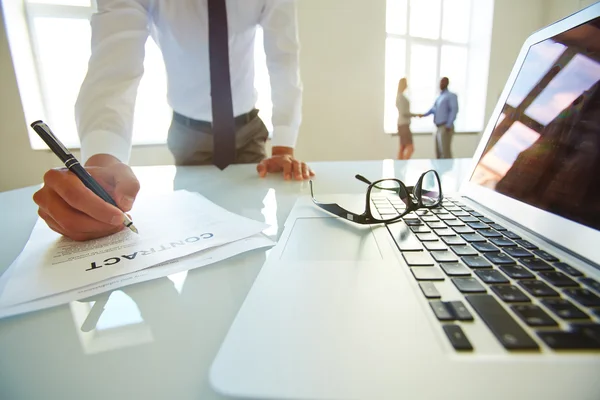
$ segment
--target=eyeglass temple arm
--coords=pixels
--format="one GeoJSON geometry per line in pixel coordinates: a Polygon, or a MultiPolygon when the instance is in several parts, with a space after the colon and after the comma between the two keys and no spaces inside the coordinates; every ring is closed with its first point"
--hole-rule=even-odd
{"type": "Polygon", "coordinates": [[[355,178],[369,185],[372,183],[372,182],[363,176],[359,174],[357,174],[356,173],[355,178]]]}

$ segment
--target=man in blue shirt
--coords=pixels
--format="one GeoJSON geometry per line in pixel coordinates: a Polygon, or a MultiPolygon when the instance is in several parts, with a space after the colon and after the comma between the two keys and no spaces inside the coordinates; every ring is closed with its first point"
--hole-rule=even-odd
{"type": "Polygon", "coordinates": [[[424,117],[434,114],[434,122],[437,128],[435,136],[435,140],[436,156],[438,159],[443,158],[452,158],[451,151],[451,141],[454,131],[454,124],[458,111],[458,103],[456,95],[448,90],[449,80],[446,76],[440,80],[440,88],[441,92],[431,109],[424,114],[420,114],[419,117],[424,117]]]}

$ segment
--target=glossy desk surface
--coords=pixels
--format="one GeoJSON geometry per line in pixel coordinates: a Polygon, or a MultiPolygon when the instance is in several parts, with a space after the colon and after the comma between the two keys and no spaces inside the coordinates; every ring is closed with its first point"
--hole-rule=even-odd
{"type": "MultiPolygon", "coordinates": [[[[91,298],[46,310],[0,320],[0,399],[224,399],[212,390],[208,381],[208,370],[229,327],[264,262],[267,250],[261,249],[201,268],[120,289],[91,298]]],[[[220,171],[214,167],[176,167],[172,166],[140,167],[134,169],[142,184],[140,195],[182,189],[196,191],[230,211],[272,225],[264,232],[275,240],[280,236],[285,221],[298,196],[310,194],[308,182],[284,181],[280,175],[259,179],[253,165],[236,165],[220,171]]],[[[415,183],[421,173],[434,167],[440,174],[445,193],[456,191],[470,168],[471,159],[440,160],[323,162],[310,164],[318,175],[314,178],[315,192],[320,194],[365,193],[365,185],[353,177],[359,173],[372,180],[395,176],[410,185],[415,183]]],[[[31,198],[37,186],[0,193],[0,273],[4,272],[21,251],[37,218],[37,208],[31,198]]]]}

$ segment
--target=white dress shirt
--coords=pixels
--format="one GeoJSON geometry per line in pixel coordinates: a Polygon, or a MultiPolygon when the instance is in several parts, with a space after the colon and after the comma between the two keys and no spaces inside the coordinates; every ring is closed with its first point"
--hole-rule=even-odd
{"type": "MultiPolygon", "coordinates": [[[[173,110],[192,119],[212,121],[208,43],[208,19],[207,0],[97,0],[98,11],[91,19],[92,34],[91,53],[88,69],[75,106],[76,123],[81,141],[82,158],[84,162],[93,154],[104,153],[113,155],[123,162],[128,162],[131,148],[134,108],[138,85],[142,76],[145,43],[149,35],[155,40],[163,54],[167,76],[167,100],[173,110]]],[[[255,108],[257,95],[254,85],[254,43],[257,26],[262,26],[264,33],[264,44],[272,90],[273,114],[272,120],[274,129],[271,145],[294,147],[301,119],[302,87],[299,74],[299,48],[295,4],[293,0],[226,0],[228,17],[230,68],[234,115],[241,115],[255,108]]]]}

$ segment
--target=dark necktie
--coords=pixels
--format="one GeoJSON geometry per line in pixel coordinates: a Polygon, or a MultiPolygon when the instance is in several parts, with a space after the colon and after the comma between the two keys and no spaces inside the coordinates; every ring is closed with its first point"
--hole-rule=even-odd
{"type": "Polygon", "coordinates": [[[213,163],[222,170],[235,161],[235,125],[233,111],[228,50],[228,28],[227,21],[226,0],[208,0],[209,40],[210,73],[211,87],[212,113],[212,128],[214,145],[213,150],[213,163]]]}

